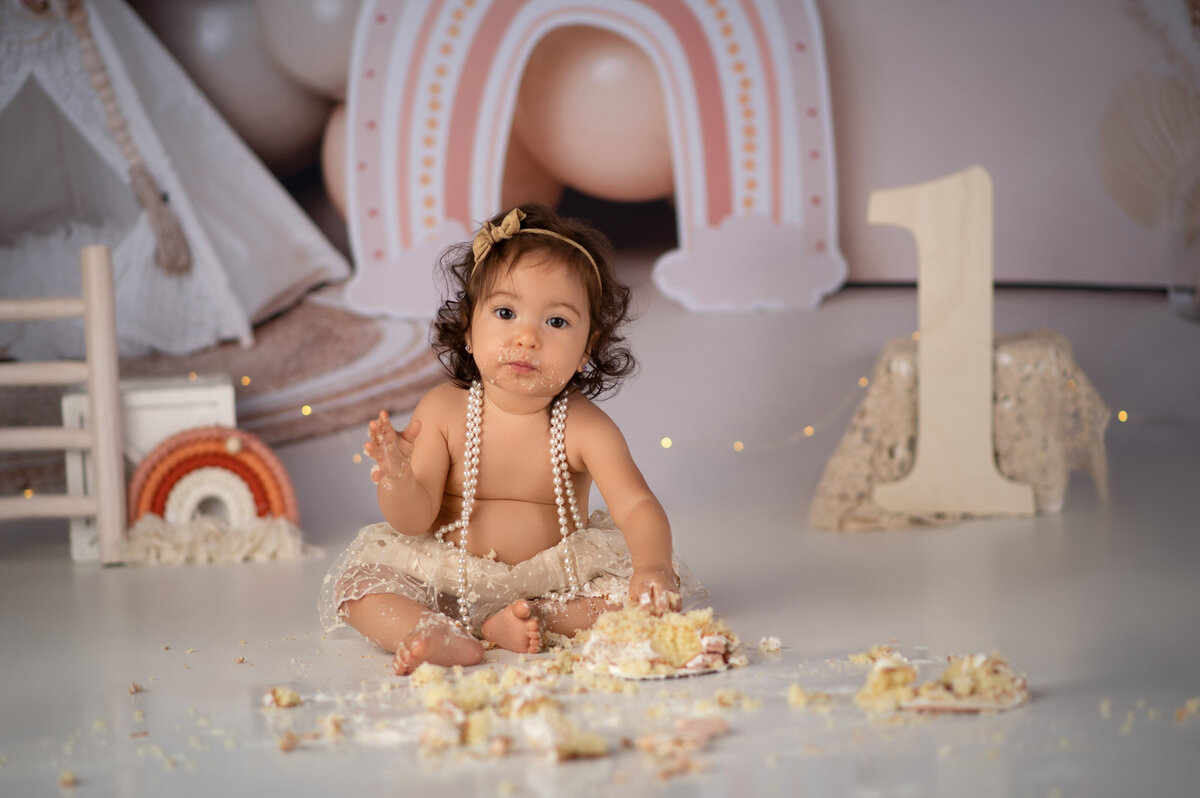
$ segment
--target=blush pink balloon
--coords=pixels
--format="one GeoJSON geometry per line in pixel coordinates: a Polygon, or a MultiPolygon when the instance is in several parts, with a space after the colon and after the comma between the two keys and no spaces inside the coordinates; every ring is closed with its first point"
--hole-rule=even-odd
{"type": "Polygon", "coordinates": [[[552,177],[582,192],[613,201],[646,201],[666,198],[674,192],[669,129],[659,78],[650,58],[632,42],[612,32],[593,27],[575,26],[551,31],[533,49],[519,92],[512,130],[532,156],[552,177]]]}
{"type": "Polygon", "coordinates": [[[286,74],[269,56],[263,43],[254,3],[239,0],[135,0],[134,7],[235,131],[275,174],[282,177],[292,175],[310,165],[316,158],[331,103],[309,92],[286,74]]]}
{"type": "Polygon", "coordinates": [[[346,127],[346,110],[344,104],[338,104],[332,111],[326,124],[321,150],[321,169],[324,182],[330,202],[344,220],[346,216],[346,187],[347,181],[345,167],[346,127]]]}
{"type": "Polygon", "coordinates": [[[515,135],[510,137],[501,192],[501,208],[509,208],[527,202],[538,202],[554,208],[561,199],[564,192],[564,187],[562,182],[547,172],[527,150],[519,138],[515,135]]]}

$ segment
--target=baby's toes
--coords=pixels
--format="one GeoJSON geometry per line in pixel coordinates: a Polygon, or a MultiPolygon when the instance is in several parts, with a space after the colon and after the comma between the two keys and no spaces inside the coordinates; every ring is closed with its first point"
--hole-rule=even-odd
{"type": "Polygon", "coordinates": [[[526,622],[529,645],[529,653],[537,653],[541,651],[543,642],[542,638],[543,634],[541,618],[535,615],[531,615],[526,622]]]}
{"type": "Polygon", "coordinates": [[[411,674],[415,667],[415,660],[412,652],[406,646],[401,645],[395,653],[392,663],[392,667],[395,673],[402,676],[411,674]]]}

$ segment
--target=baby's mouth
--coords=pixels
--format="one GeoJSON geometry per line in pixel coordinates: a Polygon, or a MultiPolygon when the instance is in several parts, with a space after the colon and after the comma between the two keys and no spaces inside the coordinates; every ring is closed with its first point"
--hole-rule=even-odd
{"type": "Polygon", "coordinates": [[[528,361],[514,360],[508,362],[506,365],[518,373],[524,374],[536,371],[537,365],[528,361]]]}
{"type": "Polygon", "coordinates": [[[538,370],[540,364],[536,358],[532,358],[519,350],[509,349],[506,351],[502,351],[499,358],[502,364],[519,374],[527,374],[538,370]]]}

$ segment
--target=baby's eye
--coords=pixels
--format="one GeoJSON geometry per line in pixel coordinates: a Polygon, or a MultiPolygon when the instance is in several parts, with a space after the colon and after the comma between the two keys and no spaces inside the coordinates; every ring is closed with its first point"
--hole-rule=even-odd
{"type": "Polygon", "coordinates": [[[507,307],[499,307],[494,312],[497,317],[503,320],[511,320],[515,318],[515,312],[511,309],[507,307]]]}
{"type": "Polygon", "coordinates": [[[569,326],[569,322],[563,317],[552,317],[547,320],[547,324],[553,328],[560,329],[569,326]]]}

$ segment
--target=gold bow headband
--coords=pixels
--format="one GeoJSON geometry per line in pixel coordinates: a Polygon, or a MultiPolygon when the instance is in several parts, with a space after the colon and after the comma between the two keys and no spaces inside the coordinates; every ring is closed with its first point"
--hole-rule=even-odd
{"type": "Polygon", "coordinates": [[[473,240],[472,249],[474,257],[473,272],[478,263],[486,257],[494,244],[509,239],[518,234],[525,233],[544,235],[566,242],[584,254],[593,267],[598,283],[602,284],[600,273],[595,259],[587,249],[573,239],[550,230],[539,228],[521,228],[521,222],[527,215],[518,208],[514,208],[503,219],[498,226],[486,221],[473,240]]]}

